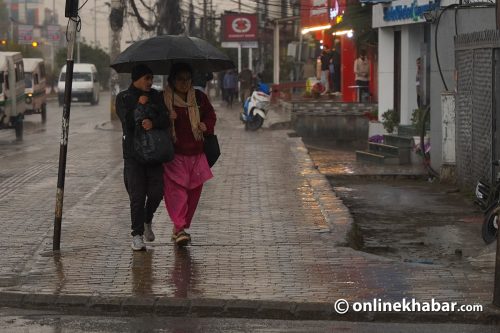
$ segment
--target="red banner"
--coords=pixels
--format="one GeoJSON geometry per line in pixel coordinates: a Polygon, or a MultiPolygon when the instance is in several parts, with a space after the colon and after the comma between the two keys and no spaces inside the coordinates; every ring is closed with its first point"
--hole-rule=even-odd
{"type": "Polygon", "coordinates": [[[329,22],[328,8],[328,4],[327,0],[301,0],[301,28],[308,28],[318,26],[327,25],[329,22]]]}
{"type": "Polygon", "coordinates": [[[224,29],[222,40],[226,42],[235,41],[258,41],[258,23],[256,14],[225,14],[222,18],[224,29]]]}
{"type": "Polygon", "coordinates": [[[328,25],[329,23],[335,24],[336,18],[342,14],[345,7],[345,0],[301,0],[301,29],[328,25]],[[330,1],[330,4],[327,3],[330,1]]]}

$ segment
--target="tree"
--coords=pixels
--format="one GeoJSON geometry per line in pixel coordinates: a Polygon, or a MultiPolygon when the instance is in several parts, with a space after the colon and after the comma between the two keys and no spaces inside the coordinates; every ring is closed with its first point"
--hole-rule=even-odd
{"type": "Polygon", "coordinates": [[[184,25],[182,21],[182,15],[179,0],[157,0],[156,4],[152,7],[150,7],[144,3],[144,0],[139,0],[144,8],[155,16],[155,22],[148,24],[141,15],[137,7],[136,0],[129,0],[132,10],[132,14],[136,17],[137,21],[142,28],[147,31],[151,31],[156,30],[158,35],[166,34],[177,35],[184,33],[184,25]]]}
{"type": "MultiPolygon", "coordinates": [[[[91,63],[95,65],[97,69],[100,83],[102,87],[108,87],[109,83],[110,73],[110,57],[105,51],[100,48],[96,46],[91,46],[82,42],[80,45],[80,58],[82,63],[91,63]]],[[[66,58],[67,54],[65,49],[61,49],[56,53],[55,63],[55,67],[59,69],[63,67],[66,63],[66,58]]]]}
{"type": "Polygon", "coordinates": [[[9,18],[7,8],[4,2],[4,0],[0,0],[0,38],[6,38],[8,37],[9,25],[9,18]]]}
{"type": "Polygon", "coordinates": [[[158,33],[159,35],[163,34],[178,35],[184,32],[184,26],[182,22],[181,11],[180,7],[179,0],[168,0],[164,1],[159,1],[159,8],[160,8],[158,33]]]}
{"type": "Polygon", "coordinates": [[[354,36],[356,44],[358,48],[371,47],[377,46],[378,36],[377,29],[373,29],[371,25],[372,21],[372,6],[368,5],[362,5],[357,1],[348,1],[347,7],[342,22],[338,25],[334,26],[335,30],[346,29],[350,29],[354,30],[354,36]]]}

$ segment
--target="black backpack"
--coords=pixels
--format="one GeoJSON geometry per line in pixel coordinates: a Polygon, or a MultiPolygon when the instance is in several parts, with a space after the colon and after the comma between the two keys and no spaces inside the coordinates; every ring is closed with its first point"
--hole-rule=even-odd
{"type": "MultiPolygon", "coordinates": [[[[174,158],[174,148],[170,133],[167,129],[156,129],[154,128],[147,131],[138,123],[135,128],[134,135],[134,149],[137,157],[141,163],[148,164],[158,164],[172,161],[174,158]]],[[[157,110],[145,110],[141,113],[153,112],[157,110]]],[[[142,107],[151,109],[150,105],[143,105],[142,107]]],[[[136,110],[135,112],[140,112],[136,110]]]]}

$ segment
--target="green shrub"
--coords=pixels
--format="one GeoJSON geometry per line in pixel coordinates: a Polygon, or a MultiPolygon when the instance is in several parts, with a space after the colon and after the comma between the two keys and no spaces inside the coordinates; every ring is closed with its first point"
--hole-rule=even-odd
{"type": "Polygon", "coordinates": [[[382,114],[382,123],[385,129],[388,133],[393,133],[395,127],[399,125],[400,120],[399,113],[392,109],[390,109],[386,111],[386,112],[382,114]]]}

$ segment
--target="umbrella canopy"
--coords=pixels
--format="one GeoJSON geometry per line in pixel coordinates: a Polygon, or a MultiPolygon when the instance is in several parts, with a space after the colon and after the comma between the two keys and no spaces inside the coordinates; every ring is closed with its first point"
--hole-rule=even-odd
{"type": "Polygon", "coordinates": [[[118,56],[111,65],[118,73],[130,73],[135,65],[140,64],[145,64],[152,70],[154,74],[168,74],[170,70],[171,65],[178,62],[185,62],[190,64],[195,71],[206,72],[214,72],[234,68],[234,63],[223,53],[215,47],[206,41],[196,37],[166,35],[162,35],[135,42],[120,54],[118,56]]]}

